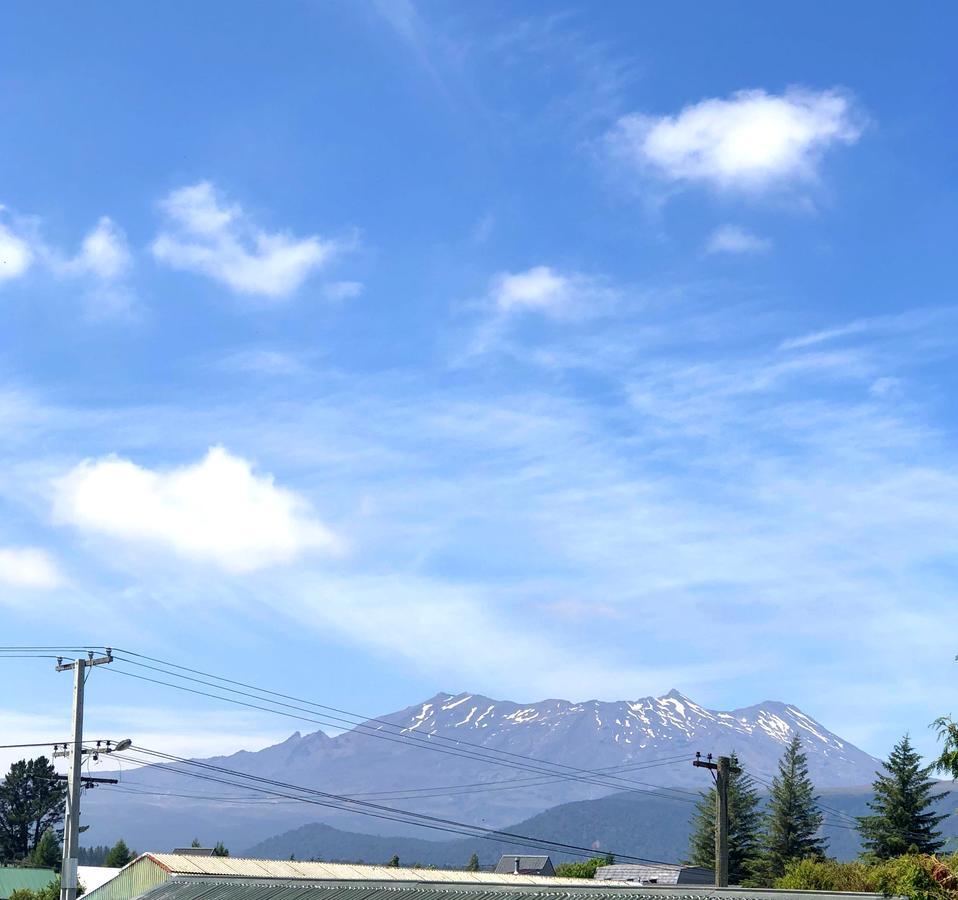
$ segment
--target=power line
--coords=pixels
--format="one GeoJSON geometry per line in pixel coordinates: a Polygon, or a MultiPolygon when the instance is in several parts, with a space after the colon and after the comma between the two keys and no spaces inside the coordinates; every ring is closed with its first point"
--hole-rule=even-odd
{"type": "MultiPolygon", "coordinates": [[[[156,662],[163,666],[201,675],[205,678],[245,687],[258,693],[296,701],[296,703],[340,713],[352,718],[344,720],[334,716],[325,716],[335,722],[368,729],[372,723],[398,731],[404,739],[412,739],[430,742],[435,740],[448,742],[457,748],[470,747],[480,754],[497,754],[530,761],[542,765],[549,765],[584,774],[595,774],[593,770],[583,769],[565,764],[542,760],[536,757],[496,748],[491,748],[460,738],[453,738],[438,734],[420,735],[386,719],[371,717],[283,694],[219,676],[125,650],[119,649],[117,652],[156,662]]],[[[303,711],[300,706],[268,700],[262,697],[218,685],[210,685],[208,681],[192,678],[118,656],[125,662],[175,677],[200,683],[217,689],[286,707],[303,711]]]]}
{"type": "MultiPolygon", "coordinates": [[[[663,788],[633,779],[615,776],[596,776],[588,770],[576,770],[587,773],[592,777],[583,777],[578,775],[541,768],[540,765],[561,765],[545,762],[535,766],[477,754],[453,747],[442,747],[426,742],[409,742],[397,736],[380,734],[377,730],[357,731],[357,733],[411,747],[417,747],[444,754],[519,770],[533,772],[548,778],[590,784],[625,792],[644,793],[681,802],[694,803],[697,794],[677,788],[663,788]],[[644,784],[655,790],[645,790],[623,786],[622,782],[629,784],[644,784]],[[616,780],[600,780],[604,777],[616,780]],[[686,796],[674,796],[674,792],[686,796]]],[[[302,721],[325,725],[330,724],[320,718],[295,714],[184,686],[113,667],[106,671],[186,692],[302,721]]],[[[117,661],[127,661],[116,656],[117,661]]],[[[205,685],[216,689],[216,685],[205,685]]]]}
{"type": "MultiPolygon", "coordinates": [[[[320,805],[374,816],[468,836],[530,846],[550,847],[556,850],[576,855],[595,856],[594,849],[552,840],[532,837],[509,831],[494,830],[446,818],[421,814],[321,791],[196,761],[135,745],[132,749],[140,754],[195,767],[254,782],[257,786],[224,780],[213,775],[190,772],[160,763],[154,764],[159,768],[179,774],[200,778],[320,805]],[[304,797],[286,793],[276,788],[296,791],[312,796],[304,797]],[[270,785],[262,789],[259,784],[270,785]]],[[[660,863],[664,861],[616,853],[615,857],[640,862],[660,863]]]]}

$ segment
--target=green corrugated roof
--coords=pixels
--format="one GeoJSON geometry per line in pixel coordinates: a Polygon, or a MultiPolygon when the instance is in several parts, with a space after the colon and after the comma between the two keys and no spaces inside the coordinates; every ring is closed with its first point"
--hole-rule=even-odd
{"type": "Polygon", "coordinates": [[[585,882],[582,887],[550,886],[466,885],[446,883],[333,883],[211,877],[175,877],[141,895],[140,900],[448,900],[452,897],[461,900],[597,900],[597,895],[607,896],[611,900],[750,900],[809,900],[813,898],[840,900],[880,900],[880,895],[734,888],[729,889],[672,887],[621,888],[610,885],[604,889],[601,882],[585,882]]]}
{"type": "Polygon", "coordinates": [[[12,892],[19,889],[40,890],[46,887],[56,879],[56,873],[52,869],[12,867],[2,866],[0,870],[0,900],[7,900],[12,892]]]}

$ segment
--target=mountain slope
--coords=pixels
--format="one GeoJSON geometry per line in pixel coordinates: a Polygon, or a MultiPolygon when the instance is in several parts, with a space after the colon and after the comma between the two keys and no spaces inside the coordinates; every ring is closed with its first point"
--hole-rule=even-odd
{"type": "MultiPolygon", "coordinates": [[[[658,860],[680,862],[688,845],[691,807],[683,803],[618,794],[596,800],[562,804],[502,830],[593,849],[597,852],[614,852],[658,860]]],[[[282,859],[293,853],[297,859],[321,858],[328,861],[384,862],[397,853],[404,863],[418,862],[443,866],[462,866],[475,851],[484,865],[496,862],[500,855],[517,852],[523,848],[504,842],[467,838],[446,841],[372,835],[342,831],[323,824],[309,824],[263,841],[246,851],[249,856],[282,859]]],[[[851,816],[866,814],[870,791],[830,791],[820,799],[829,808],[823,833],[829,842],[828,853],[841,859],[853,859],[861,850],[856,831],[847,827],[847,819],[830,811],[834,809],[851,816]]],[[[958,837],[958,787],[938,804],[939,811],[952,814],[941,826],[945,836],[958,837]]],[[[550,851],[554,861],[574,858],[550,851]]]]}
{"type": "MultiPolygon", "coordinates": [[[[793,733],[801,736],[809,761],[809,769],[819,789],[869,783],[879,763],[792,705],[771,701],[732,711],[707,710],[674,690],[663,697],[616,702],[547,700],[531,704],[495,700],[481,695],[444,693],[336,736],[297,733],[281,743],[256,752],[243,751],[206,762],[250,774],[341,795],[359,795],[387,805],[494,827],[518,821],[561,803],[596,798],[630,788],[646,799],[663,786],[699,790],[703,774],[689,764],[696,750],[718,754],[736,751],[746,770],[768,777],[793,733]],[[581,772],[613,769],[616,773],[586,776],[581,772]]],[[[138,846],[159,849],[201,836],[247,844],[318,818],[340,827],[371,832],[391,831],[398,826],[350,813],[263,797],[245,802],[240,798],[257,796],[241,788],[224,788],[152,766],[123,774],[124,792],[95,791],[84,802],[84,824],[92,825],[91,840],[104,844],[123,836],[138,846]],[[242,810],[242,817],[224,816],[224,810],[242,810]]],[[[402,833],[417,836],[429,835],[408,825],[402,833]]]]}

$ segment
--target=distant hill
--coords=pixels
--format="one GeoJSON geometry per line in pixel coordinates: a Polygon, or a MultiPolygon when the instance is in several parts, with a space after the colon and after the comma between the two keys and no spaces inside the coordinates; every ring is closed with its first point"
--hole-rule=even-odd
{"type": "MultiPolygon", "coordinates": [[[[687,848],[691,807],[685,803],[654,798],[641,798],[628,794],[619,794],[599,799],[562,804],[503,830],[595,849],[666,861],[681,861],[687,848]]],[[[321,858],[327,861],[384,862],[397,853],[404,863],[418,862],[443,866],[462,866],[475,851],[484,865],[496,862],[502,854],[515,853],[518,849],[515,844],[468,838],[446,841],[426,840],[402,836],[388,837],[343,831],[323,824],[309,824],[258,843],[247,850],[249,856],[282,859],[294,854],[297,859],[321,858]]],[[[837,812],[853,816],[867,813],[868,790],[824,793],[820,801],[829,808],[826,820],[833,825],[825,828],[830,854],[846,860],[856,856],[860,849],[857,833],[837,812]]],[[[958,841],[958,789],[953,789],[940,805],[941,810],[953,813],[943,825],[943,832],[958,841]]],[[[553,860],[573,858],[552,851],[553,860]]]]}
{"type": "MultiPolygon", "coordinates": [[[[669,785],[699,789],[704,775],[689,764],[696,750],[718,754],[735,750],[747,770],[768,777],[792,735],[800,735],[813,778],[820,789],[870,783],[879,762],[792,705],[772,700],[730,711],[708,710],[674,690],[663,696],[610,702],[551,700],[522,704],[468,693],[439,695],[332,737],[320,731],[305,735],[296,733],[281,743],[255,752],[245,751],[205,761],[253,775],[343,795],[356,795],[434,815],[496,828],[519,821],[562,803],[596,799],[618,792],[631,782],[638,792],[669,785]],[[616,769],[614,782],[607,776],[583,778],[580,770],[616,769]],[[542,763],[563,766],[564,777],[542,772],[542,763]]],[[[119,790],[101,789],[84,798],[84,822],[93,843],[108,844],[122,836],[134,846],[161,849],[183,844],[196,836],[245,846],[315,820],[319,809],[302,803],[263,798],[241,788],[224,788],[154,766],[123,772],[119,790]]],[[[418,839],[429,832],[333,810],[323,810],[323,821],[345,831],[398,832],[418,839]]]]}

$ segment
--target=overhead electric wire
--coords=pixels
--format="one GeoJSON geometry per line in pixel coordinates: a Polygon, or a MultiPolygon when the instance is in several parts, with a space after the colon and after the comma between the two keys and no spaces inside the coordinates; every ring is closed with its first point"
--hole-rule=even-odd
{"type": "MultiPolygon", "coordinates": [[[[410,743],[396,736],[382,734],[377,730],[367,730],[359,733],[406,746],[426,748],[431,751],[519,770],[532,772],[554,779],[590,784],[624,792],[642,793],[682,802],[693,803],[699,795],[677,788],[661,787],[633,779],[607,776],[617,780],[601,780],[602,776],[585,777],[571,773],[557,772],[530,765],[480,755],[452,747],[442,747],[429,743],[416,742],[410,743]],[[631,788],[627,784],[642,784],[654,790],[631,788]],[[676,792],[687,796],[679,796],[665,792],[676,792]]],[[[299,715],[164,681],[111,666],[103,667],[105,671],[172,688],[178,690],[298,720],[323,725],[328,723],[319,718],[299,715]]]]}
{"type": "MultiPolygon", "coordinates": [[[[227,775],[270,786],[266,788],[229,781],[205,774],[190,772],[160,763],[155,764],[158,768],[177,773],[287,797],[381,818],[487,839],[530,846],[547,847],[570,854],[591,856],[595,854],[594,849],[552,840],[484,827],[441,817],[412,812],[317,790],[241,772],[135,745],[131,749],[137,753],[227,775]],[[311,796],[305,797],[283,793],[273,788],[297,791],[311,796]]],[[[613,853],[617,858],[643,862],[662,863],[663,861],[617,853],[613,853]]]]}
{"type": "MultiPolygon", "coordinates": [[[[418,746],[480,761],[536,772],[541,775],[568,780],[584,780],[543,769],[540,766],[550,766],[588,777],[587,781],[620,790],[630,790],[618,783],[596,782],[596,771],[548,761],[522,754],[487,747],[464,740],[440,735],[419,735],[394,723],[379,719],[368,719],[357,722],[323,714],[321,719],[301,706],[270,700],[264,697],[210,683],[200,679],[182,675],[119,656],[118,653],[131,654],[121,649],[114,652],[115,659],[208,687],[303,712],[310,712],[311,716],[302,716],[256,705],[217,695],[213,695],[183,686],[142,676],[113,667],[109,670],[181,690],[269,712],[298,720],[336,727],[342,724],[350,725],[355,733],[402,743],[408,746],[418,746]],[[400,731],[399,735],[385,735],[377,728],[370,727],[371,721],[400,731]],[[506,756],[529,761],[536,766],[507,763],[494,757],[506,756]],[[452,746],[440,748],[433,741],[442,741],[452,746]]],[[[285,697],[310,706],[327,709],[331,707],[296,698],[226,679],[144,656],[163,665],[194,672],[221,681],[242,685],[260,693],[285,697]]],[[[664,797],[680,798],[671,796],[676,793],[695,798],[698,794],[678,788],[664,787],[635,779],[612,775],[615,781],[650,788],[664,797]]],[[[361,718],[358,714],[337,710],[355,718],[361,718]]],[[[678,758],[687,759],[687,754],[678,758]]]]}

